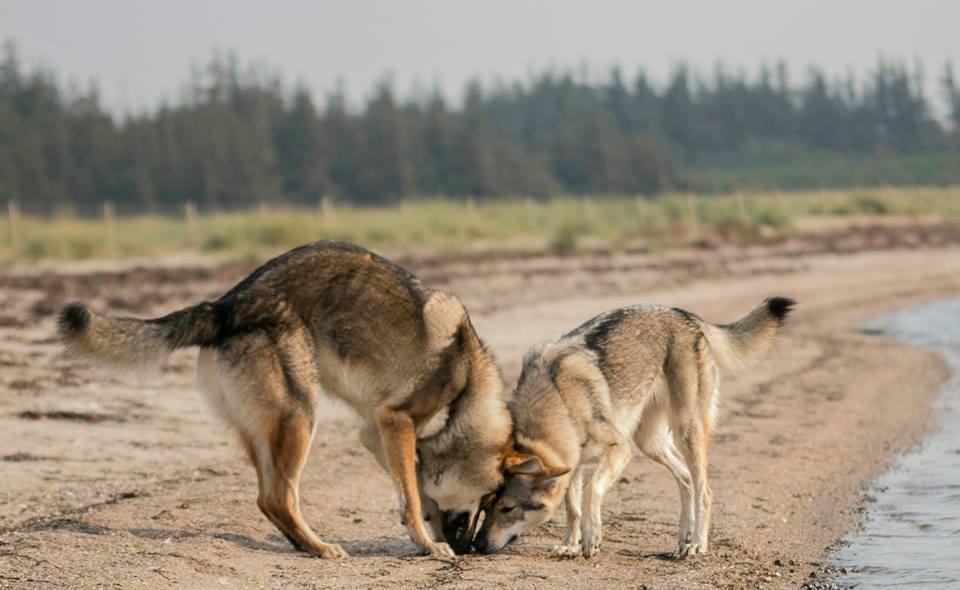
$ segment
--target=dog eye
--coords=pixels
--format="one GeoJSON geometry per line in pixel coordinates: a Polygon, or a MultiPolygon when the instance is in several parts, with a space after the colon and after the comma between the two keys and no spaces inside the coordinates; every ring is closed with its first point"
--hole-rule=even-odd
{"type": "Polygon", "coordinates": [[[508,513],[514,510],[515,506],[505,506],[500,509],[501,513],[508,513]]]}

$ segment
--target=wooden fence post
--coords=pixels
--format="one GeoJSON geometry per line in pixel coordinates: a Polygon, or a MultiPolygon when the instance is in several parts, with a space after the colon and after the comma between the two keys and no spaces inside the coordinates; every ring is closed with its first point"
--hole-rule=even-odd
{"type": "Polygon", "coordinates": [[[15,200],[10,200],[8,203],[8,217],[10,236],[10,243],[12,251],[15,255],[20,251],[20,217],[18,205],[15,200]]]}
{"type": "Polygon", "coordinates": [[[333,203],[330,197],[325,196],[320,199],[320,210],[322,218],[326,222],[332,221],[334,213],[334,208],[333,203]]]}
{"type": "Polygon", "coordinates": [[[117,254],[116,219],[115,208],[112,201],[104,201],[102,205],[102,210],[104,223],[106,247],[108,254],[117,254]]]}
{"type": "Polygon", "coordinates": [[[690,232],[692,240],[698,240],[700,237],[700,230],[697,209],[697,201],[696,196],[691,193],[687,193],[686,197],[688,213],[689,225],[690,232]]]}
{"type": "Polygon", "coordinates": [[[647,209],[645,200],[643,194],[637,194],[634,199],[640,224],[642,224],[647,214],[647,209]]]}
{"type": "Polygon", "coordinates": [[[741,223],[745,225],[749,224],[749,217],[746,206],[745,199],[743,193],[738,191],[736,194],[736,199],[737,203],[738,213],[741,223]]]}
{"type": "Polygon", "coordinates": [[[581,196],[581,204],[584,217],[589,218],[593,216],[593,202],[592,198],[588,195],[581,196]]]}
{"type": "Polygon", "coordinates": [[[184,214],[186,226],[187,243],[190,247],[196,245],[197,237],[196,233],[197,215],[196,204],[192,201],[188,201],[184,203],[184,214]]]}

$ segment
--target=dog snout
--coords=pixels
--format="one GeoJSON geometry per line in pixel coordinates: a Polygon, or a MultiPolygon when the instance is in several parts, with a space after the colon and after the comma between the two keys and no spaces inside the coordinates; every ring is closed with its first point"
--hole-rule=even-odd
{"type": "Polygon", "coordinates": [[[442,529],[443,535],[446,541],[457,554],[469,553],[471,548],[473,531],[471,525],[471,513],[464,511],[444,511],[441,516],[442,520],[442,529]]]}
{"type": "Polygon", "coordinates": [[[480,553],[485,554],[494,553],[490,550],[489,539],[486,534],[485,535],[482,530],[473,541],[473,546],[476,551],[480,553]]]}

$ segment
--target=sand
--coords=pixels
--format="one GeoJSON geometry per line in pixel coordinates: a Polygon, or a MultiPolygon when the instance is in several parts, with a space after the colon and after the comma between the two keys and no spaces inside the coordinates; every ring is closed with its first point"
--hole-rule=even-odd
{"type": "Polygon", "coordinates": [[[499,555],[441,560],[417,556],[401,525],[391,482],[357,441],[355,419],[342,406],[327,407],[302,483],[302,511],[321,537],[343,544],[353,557],[333,562],[295,552],[255,507],[255,476],[229,433],[210,413],[194,384],[194,351],[177,352],[159,376],[102,378],[57,359],[51,312],[66,299],[82,298],[118,313],[159,313],[221,292],[250,269],[234,265],[0,274],[0,587],[35,588],[513,587],[792,588],[830,573],[824,561],[830,550],[862,517],[869,482],[896,454],[917,441],[932,424],[929,403],[948,374],[945,364],[933,353],[909,349],[857,328],[869,316],[918,302],[960,295],[960,252],[944,240],[875,239],[866,231],[849,249],[841,238],[653,254],[401,259],[427,281],[459,293],[472,311],[476,327],[498,356],[508,383],[516,379],[522,354],[532,343],[556,337],[600,311],[627,304],[653,302],[685,307],[714,322],[733,321],[771,294],[789,295],[801,302],[783,337],[764,361],[723,383],[720,418],[711,449],[710,477],[715,496],[711,554],[683,561],[670,560],[679,510],[676,487],[663,469],[637,456],[606,498],[604,547],[595,559],[556,559],[548,551],[562,537],[562,515],[499,555]]]}

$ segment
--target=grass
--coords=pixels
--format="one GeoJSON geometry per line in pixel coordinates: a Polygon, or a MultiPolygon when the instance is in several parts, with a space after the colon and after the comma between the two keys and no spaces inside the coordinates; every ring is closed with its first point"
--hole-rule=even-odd
{"type": "Polygon", "coordinates": [[[862,187],[927,185],[952,186],[960,182],[960,151],[937,154],[889,157],[858,157],[836,152],[814,152],[783,145],[765,143],[755,145],[745,154],[731,153],[727,162],[716,161],[711,164],[696,165],[686,171],[687,178],[694,186],[710,192],[728,191],[733,189],[760,191],[776,188],[792,190],[849,186],[855,184],[862,187]],[[754,164],[737,163],[745,158],[754,164]]]}
{"type": "Polygon", "coordinates": [[[161,256],[179,253],[215,254],[231,258],[260,259],[292,246],[323,238],[345,239],[381,251],[456,252],[501,249],[543,249],[565,254],[590,245],[616,248],[631,245],[658,248],[708,237],[732,240],[747,238],[759,232],[787,233],[799,216],[892,215],[936,215],[946,220],[960,219],[960,187],[946,188],[921,187],[708,196],[672,194],[649,200],[622,197],[564,198],[541,202],[520,199],[494,201],[468,206],[465,202],[449,200],[411,200],[400,207],[363,209],[337,206],[326,216],[320,211],[281,209],[199,215],[190,227],[183,218],[148,215],[120,218],[110,227],[101,219],[66,217],[41,218],[21,217],[17,224],[18,244],[12,245],[9,217],[0,222],[0,262],[161,256]]]}

